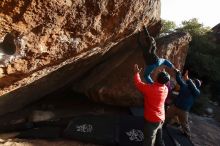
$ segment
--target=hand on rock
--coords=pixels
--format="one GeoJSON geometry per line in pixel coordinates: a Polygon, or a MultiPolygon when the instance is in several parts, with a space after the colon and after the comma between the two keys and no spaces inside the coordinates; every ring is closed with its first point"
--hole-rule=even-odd
{"type": "Polygon", "coordinates": [[[140,73],[142,70],[142,68],[139,69],[138,65],[136,63],[134,66],[134,72],[136,73],[140,73]]]}
{"type": "Polygon", "coordinates": [[[175,68],[173,68],[176,73],[180,72],[180,70],[174,67],[175,68]]]}

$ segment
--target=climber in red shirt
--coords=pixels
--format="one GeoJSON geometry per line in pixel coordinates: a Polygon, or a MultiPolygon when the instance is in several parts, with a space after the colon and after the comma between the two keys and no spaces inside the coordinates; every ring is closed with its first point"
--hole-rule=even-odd
{"type": "Polygon", "coordinates": [[[162,138],[162,126],[165,119],[165,113],[164,106],[165,100],[168,94],[168,89],[166,85],[165,84],[170,80],[170,76],[167,72],[163,71],[159,73],[158,73],[156,82],[150,83],[145,83],[141,81],[139,73],[141,72],[141,69],[139,69],[137,63],[134,67],[135,74],[134,78],[134,82],[137,89],[143,94],[144,98],[144,117],[145,121],[144,132],[145,137],[144,144],[146,146],[154,146],[154,144],[158,145],[159,146],[165,146],[165,145],[162,138]]]}

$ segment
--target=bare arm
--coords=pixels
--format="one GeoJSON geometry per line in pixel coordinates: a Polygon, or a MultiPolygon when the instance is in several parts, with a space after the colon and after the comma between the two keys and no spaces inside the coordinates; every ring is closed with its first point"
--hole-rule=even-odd
{"type": "Polygon", "coordinates": [[[145,91],[146,93],[145,89],[147,85],[146,83],[145,85],[145,83],[141,81],[140,74],[139,74],[141,71],[141,69],[139,69],[137,64],[135,64],[134,69],[135,74],[134,77],[134,83],[137,89],[143,94],[145,91]]]}

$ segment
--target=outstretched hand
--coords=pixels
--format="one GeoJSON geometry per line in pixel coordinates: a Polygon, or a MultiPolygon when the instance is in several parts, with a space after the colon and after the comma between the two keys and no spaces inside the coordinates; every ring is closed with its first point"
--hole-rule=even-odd
{"type": "Polygon", "coordinates": [[[176,73],[180,72],[180,70],[176,68],[173,68],[176,73]]]}
{"type": "Polygon", "coordinates": [[[172,68],[176,74],[177,73],[181,71],[173,65],[172,64],[172,68]]]}
{"type": "Polygon", "coordinates": [[[142,70],[142,68],[139,69],[138,65],[136,63],[134,66],[134,72],[136,73],[140,73],[142,70]]]}
{"type": "Polygon", "coordinates": [[[185,80],[189,80],[188,74],[188,70],[187,69],[184,75],[184,78],[185,80]]]}

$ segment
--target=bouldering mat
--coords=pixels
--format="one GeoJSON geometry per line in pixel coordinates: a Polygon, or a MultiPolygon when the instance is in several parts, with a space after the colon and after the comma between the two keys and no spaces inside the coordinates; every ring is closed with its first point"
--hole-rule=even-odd
{"type": "Polygon", "coordinates": [[[39,128],[35,128],[28,130],[20,132],[16,137],[18,138],[27,139],[56,139],[61,137],[61,135],[62,129],[59,127],[41,127],[39,128]]]}
{"type": "Polygon", "coordinates": [[[82,116],[80,117],[76,117],[70,121],[69,125],[67,127],[64,131],[63,137],[65,138],[78,140],[88,142],[99,144],[108,145],[116,145],[116,134],[118,127],[118,118],[113,116],[82,116]]]}

